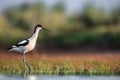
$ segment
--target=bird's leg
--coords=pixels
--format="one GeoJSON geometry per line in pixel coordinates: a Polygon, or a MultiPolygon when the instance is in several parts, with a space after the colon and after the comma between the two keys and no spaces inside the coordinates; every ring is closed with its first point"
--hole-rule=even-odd
{"type": "Polygon", "coordinates": [[[26,62],[25,58],[25,54],[23,53],[21,57],[22,60],[24,64],[24,74],[26,74],[26,64],[29,70],[29,75],[31,73],[31,69],[30,65],[26,62]]]}
{"type": "Polygon", "coordinates": [[[22,54],[21,59],[23,61],[24,65],[24,77],[26,74],[26,67],[25,58],[24,54],[22,54]]]}
{"type": "Polygon", "coordinates": [[[29,64],[25,61],[25,63],[28,67],[29,71],[29,75],[31,72],[31,68],[29,64]]]}

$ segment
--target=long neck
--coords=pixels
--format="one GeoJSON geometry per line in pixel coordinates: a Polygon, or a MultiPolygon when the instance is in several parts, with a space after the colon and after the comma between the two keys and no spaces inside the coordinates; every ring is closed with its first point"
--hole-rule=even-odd
{"type": "Polygon", "coordinates": [[[41,29],[36,29],[31,38],[29,39],[32,39],[36,41],[37,37],[38,37],[39,31],[41,29]]]}

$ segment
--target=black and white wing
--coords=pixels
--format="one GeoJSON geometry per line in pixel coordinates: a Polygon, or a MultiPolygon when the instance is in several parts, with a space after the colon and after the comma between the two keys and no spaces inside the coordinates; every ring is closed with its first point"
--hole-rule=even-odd
{"type": "Polygon", "coordinates": [[[23,46],[25,46],[29,44],[29,40],[24,40],[22,41],[17,44],[12,46],[12,48],[8,51],[14,51],[21,52],[20,48],[18,47],[23,46]]]}
{"type": "Polygon", "coordinates": [[[29,41],[30,40],[25,39],[27,40],[24,40],[15,45],[11,46],[14,47],[24,46],[28,45],[29,41]]]}

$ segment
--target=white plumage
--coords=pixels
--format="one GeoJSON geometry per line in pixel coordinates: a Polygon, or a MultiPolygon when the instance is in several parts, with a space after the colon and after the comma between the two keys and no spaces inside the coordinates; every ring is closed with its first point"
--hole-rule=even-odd
{"type": "Polygon", "coordinates": [[[27,51],[25,47],[26,46],[16,46],[19,45],[27,43],[27,40],[24,40],[20,42],[16,45],[14,45],[11,47],[13,48],[8,51],[14,51],[22,53],[25,51],[27,51]]]}
{"type": "Polygon", "coordinates": [[[22,41],[17,44],[12,46],[12,48],[8,51],[14,51],[22,53],[22,54],[21,58],[24,63],[24,73],[26,73],[26,70],[25,65],[27,65],[29,69],[29,74],[31,70],[31,69],[29,64],[25,61],[25,56],[24,58],[25,53],[29,52],[29,51],[33,50],[36,44],[37,38],[39,33],[39,29],[40,31],[41,29],[49,31],[50,30],[48,30],[44,28],[39,24],[37,25],[35,26],[37,27],[35,27],[33,35],[28,39],[22,41]]]}
{"type": "Polygon", "coordinates": [[[21,53],[25,53],[31,51],[33,48],[34,50],[35,44],[36,46],[36,41],[38,36],[39,30],[43,28],[41,27],[37,25],[38,26],[36,26],[34,31],[35,31],[32,36],[33,37],[31,37],[28,39],[22,41],[17,44],[12,46],[12,50],[11,48],[10,51],[16,51],[21,53]]]}

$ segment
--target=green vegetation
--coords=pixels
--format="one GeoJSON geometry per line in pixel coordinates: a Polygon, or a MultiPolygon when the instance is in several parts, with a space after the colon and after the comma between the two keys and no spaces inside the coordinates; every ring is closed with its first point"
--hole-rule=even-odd
{"type": "Polygon", "coordinates": [[[30,34],[34,27],[37,23],[40,23],[45,27],[52,30],[51,32],[46,32],[42,31],[40,34],[38,42],[39,43],[41,48],[49,49],[62,48],[73,48],[78,47],[76,48],[89,47],[107,49],[119,49],[120,47],[120,22],[120,10],[119,6],[108,12],[103,10],[103,9],[95,7],[95,6],[90,4],[85,7],[82,12],[68,14],[70,15],[68,17],[65,11],[65,7],[62,3],[54,5],[54,6],[48,9],[45,4],[41,3],[37,3],[35,4],[30,4],[32,5],[25,4],[12,8],[6,9],[0,17],[0,43],[2,48],[5,48],[9,46],[13,43],[19,42],[20,39],[20,41],[30,35],[27,34],[30,34]]]}
{"type": "MultiPolygon", "coordinates": [[[[78,55],[79,54],[69,55],[60,55],[62,54],[56,55],[44,55],[46,54],[36,55],[35,54],[26,57],[27,61],[30,63],[32,70],[32,74],[47,74],[52,75],[50,74],[61,75],[71,75],[69,74],[76,75],[120,75],[120,63],[119,54],[113,55],[111,56],[103,54],[104,55],[98,54],[78,55]]],[[[18,56],[16,55],[0,54],[0,56],[4,56],[4,58],[1,57],[0,60],[0,73],[3,74],[18,74],[20,75],[22,73],[23,65],[18,58],[18,56]],[[11,59],[8,58],[10,57],[11,59]]]]}
{"type": "MultiPolygon", "coordinates": [[[[1,51],[22,40],[29,37],[31,35],[35,25],[39,23],[43,25],[43,26],[48,29],[49,29],[53,30],[49,32],[41,31],[40,34],[39,38],[37,43],[38,43],[36,48],[42,49],[46,51],[50,49],[50,50],[54,49],[59,50],[63,49],[64,50],[68,50],[77,49],[81,50],[82,48],[89,49],[90,51],[91,48],[95,50],[99,49],[104,50],[108,49],[111,50],[120,49],[120,7],[118,6],[110,11],[108,12],[103,9],[95,7],[94,5],[88,5],[84,8],[82,12],[74,12],[68,15],[65,10],[65,8],[64,4],[60,3],[55,5],[50,8],[47,8],[45,4],[41,3],[36,3],[34,4],[25,4],[11,8],[5,10],[0,16],[0,47],[1,51]]],[[[68,56],[67,54],[61,55],[56,53],[54,53],[58,55],[53,55],[49,53],[48,55],[33,55],[32,58],[29,56],[26,58],[31,65],[32,70],[32,74],[46,74],[67,75],[71,74],[78,75],[120,75],[120,59],[119,54],[114,54],[116,55],[110,54],[109,56],[105,56],[104,53],[100,53],[100,55],[95,54],[93,55],[85,55],[85,56],[78,54],[80,55],[73,55],[69,54],[68,56]]],[[[17,55],[10,55],[12,54],[7,55],[1,52],[0,53],[0,73],[3,74],[21,74],[23,66],[22,62],[20,62],[17,55]]]]}

